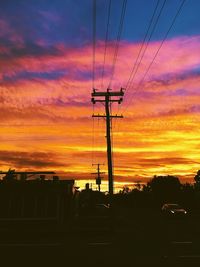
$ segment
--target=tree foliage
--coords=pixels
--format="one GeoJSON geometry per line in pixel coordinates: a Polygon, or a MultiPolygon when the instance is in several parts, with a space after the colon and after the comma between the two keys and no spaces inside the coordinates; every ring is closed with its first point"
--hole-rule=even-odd
{"type": "Polygon", "coordinates": [[[195,175],[194,179],[196,183],[196,184],[200,184],[200,170],[198,170],[196,175],[195,175]]]}
{"type": "Polygon", "coordinates": [[[170,201],[176,201],[179,196],[181,188],[181,184],[178,178],[179,177],[167,175],[169,176],[154,176],[154,177],[148,184],[149,189],[155,197],[161,201],[161,202],[170,201]]]}

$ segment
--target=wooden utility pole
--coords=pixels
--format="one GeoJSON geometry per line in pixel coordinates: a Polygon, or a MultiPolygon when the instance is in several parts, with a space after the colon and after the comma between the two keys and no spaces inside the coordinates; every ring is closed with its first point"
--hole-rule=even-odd
{"type": "Polygon", "coordinates": [[[108,170],[109,190],[110,197],[111,196],[113,195],[113,176],[112,157],[112,147],[110,131],[111,127],[111,123],[110,122],[112,118],[123,118],[123,116],[121,115],[110,115],[110,106],[113,102],[117,102],[119,105],[123,101],[124,91],[121,87],[121,90],[116,92],[117,91],[111,91],[111,89],[106,89],[108,90],[104,92],[100,92],[95,89],[93,89],[92,98],[91,100],[94,105],[98,102],[104,103],[105,105],[105,110],[106,114],[102,115],[98,114],[97,115],[93,114],[92,117],[98,117],[106,118],[106,132],[107,146],[107,150],[108,170]],[[112,99],[112,97],[119,97],[116,99],[112,99]],[[98,99],[95,98],[100,98],[98,99]]]}
{"type": "Polygon", "coordinates": [[[99,193],[101,191],[100,187],[101,183],[101,177],[102,179],[101,174],[104,174],[104,172],[100,172],[100,165],[105,165],[103,164],[97,163],[99,164],[92,164],[92,166],[97,165],[97,172],[96,173],[92,173],[92,174],[96,174],[97,175],[96,178],[96,183],[98,186],[99,193]]]}

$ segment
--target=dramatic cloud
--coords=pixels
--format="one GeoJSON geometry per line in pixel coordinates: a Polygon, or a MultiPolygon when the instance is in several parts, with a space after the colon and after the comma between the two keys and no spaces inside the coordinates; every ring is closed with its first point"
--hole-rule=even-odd
{"type": "MultiPolygon", "coordinates": [[[[40,9],[27,5],[23,0],[20,4],[21,9],[27,8],[27,15],[17,9],[17,16],[22,15],[21,21],[14,14],[15,5],[9,12],[10,16],[2,15],[0,21],[0,127],[0,156],[1,170],[10,167],[20,169],[48,169],[63,172],[69,177],[74,176],[78,179],[92,178],[91,171],[91,164],[98,161],[106,163],[106,150],[105,127],[103,119],[92,121],[92,113],[105,113],[103,105],[96,104],[93,111],[91,100],[92,82],[92,50],[91,33],[89,27],[92,21],[81,24],[83,18],[88,18],[88,9],[81,10],[76,1],[71,4],[77,9],[70,14],[67,3],[61,8],[56,3],[54,7],[47,8],[41,4],[40,9]]],[[[176,174],[183,178],[191,179],[198,168],[200,130],[199,126],[200,100],[200,36],[185,34],[166,40],[162,48],[147,73],[149,67],[161,42],[160,38],[155,38],[150,42],[132,80],[130,75],[142,43],[128,38],[121,41],[112,82],[110,80],[112,73],[115,38],[109,38],[104,65],[104,35],[101,31],[96,41],[95,60],[95,88],[103,90],[107,88],[110,82],[113,91],[126,86],[130,77],[130,82],[126,90],[123,104],[119,109],[113,104],[113,113],[124,113],[124,119],[113,123],[114,157],[115,173],[116,180],[130,183],[134,180],[140,179],[144,180],[151,177],[155,174],[176,174]]],[[[100,7],[100,14],[104,14],[104,8],[100,7]]],[[[89,1],[85,4],[89,9],[89,1]]]]}
{"type": "Polygon", "coordinates": [[[1,165],[8,166],[8,168],[22,168],[30,170],[35,168],[39,169],[43,168],[52,168],[63,167],[67,165],[68,164],[64,164],[57,162],[57,160],[55,154],[51,153],[37,152],[28,153],[30,152],[19,152],[11,151],[13,152],[7,151],[0,151],[0,161],[1,165]]]}

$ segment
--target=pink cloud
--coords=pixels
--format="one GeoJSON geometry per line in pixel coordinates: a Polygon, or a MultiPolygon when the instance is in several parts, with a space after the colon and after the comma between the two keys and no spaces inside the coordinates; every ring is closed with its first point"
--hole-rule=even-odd
{"type": "MultiPolygon", "coordinates": [[[[46,45],[40,42],[37,47],[39,51],[36,55],[29,53],[28,48],[21,47],[21,53],[15,54],[11,49],[1,45],[0,50],[4,54],[0,59],[1,68],[0,73],[0,98],[1,132],[4,139],[1,145],[12,146],[14,151],[25,149],[23,142],[27,137],[32,138],[27,149],[36,151],[40,149],[51,151],[60,154],[59,162],[65,162],[67,158],[75,168],[78,162],[80,169],[76,169],[76,173],[87,172],[80,159],[84,158],[84,164],[90,164],[92,131],[91,115],[93,111],[90,100],[92,88],[91,74],[92,68],[92,46],[76,48],[67,47],[63,44],[59,44],[46,52],[42,52],[46,45]],[[64,70],[63,75],[48,79],[50,75],[60,71],[64,70]],[[48,73],[47,78],[38,75],[31,77],[31,73],[41,74],[48,73]],[[4,131],[4,125],[9,126],[4,131]],[[7,135],[10,139],[6,142],[7,135]],[[44,141],[40,140],[43,135],[44,141]],[[23,127],[20,131],[18,127],[23,127]]],[[[133,84],[126,94],[122,108],[133,95],[133,102],[130,103],[128,111],[116,135],[116,162],[118,174],[137,175],[143,172],[144,176],[155,174],[156,168],[160,168],[159,172],[166,173],[171,171],[178,173],[178,168],[183,168],[188,164],[191,168],[179,170],[180,175],[192,175],[192,168],[196,168],[197,144],[200,137],[199,128],[199,122],[197,115],[200,111],[199,105],[200,101],[198,68],[200,64],[199,50],[200,44],[200,36],[176,38],[166,41],[141,88],[137,88],[137,83],[143,76],[160,42],[152,42],[149,46],[133,84]],[[142,165],[146,165],[146,170],[142,170],[142,165]]],[[[138,52],[140,44],[128,43],[123,42],[120,47],[113,83],[113,89],[118,89],[126,83],[138,52]]],[[[101,86],[101,76],[103,57],[103,43],[98,42],[96,52],[96,72],[95,87],[105,90],[101,86]]],[[[101,159],[105,159],[105,143],[104,122],[96,122],[98,139],[96,146],[101,150],[98,155],[101,159]]],[[[105,69],[104,86],[108,85],[112,64],[113,44],[109,44],[105,69]]],[[[97,112],[104,112],[102,107],[96,107],[97,112]]]]}
{"type": "Polygon", "coordinates": [[[19,47],[23,45],[24,43],[23,37],[14,30],[6,19],[2,19],[1,17],[0,22],[0,37],[3,38],[1,37],[5,38],[10,41],[15,43],[15,45],[19,47]]]}
{"type": "MultiPolygon", "coordinates": [[[[57,54],[32,56],[26,55],[10,58],[10,60],[4,59],[0,59],[2,64],[1,73],[1,78],[2,82],[0,88],[2,97],[5,98],[4,105],[13,106],[20,108],[37,105],[59,105],[59,101],[67,105],[80,107],[79,103],[88,103],[88,108],[90,108],[91,78],[92,65],[91,50],[90,46],[79,48],[69,48],[60,44],[56,48],[60,52],[57,54]],[[31,79],[22,78],[12,82],[12,78],[18,75],[21,71],[32,72],[55,72],[60,69],[66,70],[66,75],[57,79],[51,80],[45,80],[39,77],[31,79]],[[10,78],[10,81],[3,81],[5,75],[10,78]]],[[[145,101],[145,106],[148,111],[148,116],[162,113],[162,110],[168,113],[175,104],[174,110],[184,110],[199,103],[199,99],[196,92],[199,86],[199,78],[191,75],[186,75],[179,79],[179,75],[188,71],[195,69],[198,64],[200,64],[199,53],[200,37],[195,37],[187,37],[178,38],[167,41],[160,53],[155,63],[149,73],[149,78],[144,83],[143,88],[138,90],[137,85],[129,90],[126,96],[131,96],[135,93],[137,98],[134,98],[134,112],[135,116],[141,115],[145,117],[144,112],[140,107],[141,101],[145,101]],[[182,101],[183,96],[175,95],[178,89],[184,89],[187,94],[184,98],[184,105],[182,101]],[[146,96],[151,99],[151,103],[146,103],[146,96]],[[174,74],[171,78],[168,74],[174,74]]],[[[121,85],[121,81],[125,81],[129,78],[130,71],[139,48],[139,44],[123,43],[120,48],[120,52],[115,72],[113,88],[117,88],[117,85],[121,85]]],[[[102,43],[97,44],[96,63],[96,69],[100,70],[96,75],[95,86],[99,87],[101,83],[101,75],[103,55],[102,56],[103,48],[102,43]]],[[[152,57],[152,53],[158,46],[158,41],[149,45],[149,49],[146,56],[144,57],[141,69],[138,73],[137,81],[141,78],[152,57]]],[[[107,72],[111,67],[112,59],[111,53],[106,59],[105,74],[107,83],[109,76],[107,72]]],[[[112,51],[112,45],[110,45],[108,50],[112,51]]],[[[130,111],[132,109],[130,104],[130,111]]]]}

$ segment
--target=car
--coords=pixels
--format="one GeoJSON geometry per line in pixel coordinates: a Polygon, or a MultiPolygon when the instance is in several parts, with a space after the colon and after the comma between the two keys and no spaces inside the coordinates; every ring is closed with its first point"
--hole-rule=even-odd
{"type": "Polygon", "coordinates": [[[163,205],[161,211],[162,209],[162,213],[165,215],[173,217],[179,217],[186,216],[188,213],[188,211],[187,211],[182,207],[178,204],[174,203],[167,203],[163,205]]]}

